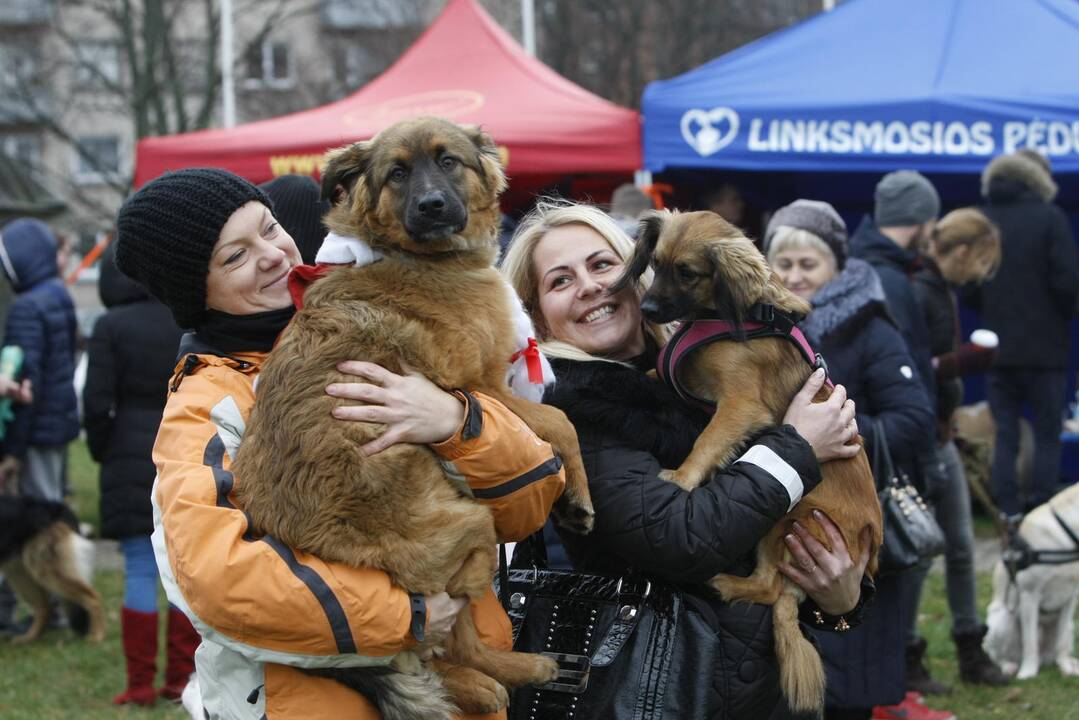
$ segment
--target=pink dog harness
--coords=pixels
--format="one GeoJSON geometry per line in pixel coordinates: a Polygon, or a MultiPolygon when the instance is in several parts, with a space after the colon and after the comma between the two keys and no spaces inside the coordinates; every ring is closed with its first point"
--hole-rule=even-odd
{"type": "MultiPolygon", "coordinates": [[[[683,323],[667,344],[660,350],[657,362],[657,373],[682,399],[696,405],[709,412],[714,412],[716,406],[706,399],[691,392],[680,379],[680,364],[693,350],[711,343],[731,339],[740,341],[766,337],[779,337],[789,340],[798,348],[805,359],[814,369],[827,367],[822,356],[814,351],[802,332],[796,324],[799,318],[767,304],[756,304],[750,311],[750,321],[742,323],[740,329],[733,321],[720,319],[700,318],[683,323]]],[[[832,384],[829,378],[827,383],[830,388],[832,384]]]]}

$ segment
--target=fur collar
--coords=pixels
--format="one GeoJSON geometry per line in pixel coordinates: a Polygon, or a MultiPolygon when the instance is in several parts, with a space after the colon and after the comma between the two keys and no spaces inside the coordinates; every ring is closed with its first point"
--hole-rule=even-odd
{"type": "Polygon", "coordinates": [[[697,436],[709,420],[709,416],[682,403],[662,381],[649,377],[640,369],[603,361],[579,361],[551,358],[557,382],[545,392],[544,402],[562,409],[582,435],[594,433],[602,437],[612,437],[625,446],[649,452],[665,467],[677,467],[687,456],[697,436]]]}
{"type": "Polygon", "coordinates": [[[1050,202],[1057,196],[1058,188],[1050,174],[1036,160],[1018,155],[1013,154],[998,156],[988,164],[982,174],[981,183],[981,194],[988,199],[1010,201],[1016,199],[1006,190],[1008,183],[1000,183],[1006,180],[1017,182],[1024,188],[1032,192],[1044,202],[1050,202]]]}
{"type": "Polygon", "coordinates": [[[799,326],[813,345],[817,345],[825,338],[853,320],[869,314],[883,311],[886,306],[884,292],[878,275],[869,263],[856,258],[850,258],[842,271],[812,297],[812,312],[799,326]]]}

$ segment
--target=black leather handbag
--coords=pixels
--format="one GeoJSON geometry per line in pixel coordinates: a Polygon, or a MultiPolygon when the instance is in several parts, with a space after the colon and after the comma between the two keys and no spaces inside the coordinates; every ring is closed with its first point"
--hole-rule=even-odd
{"type": "Polygon", "coordinates": [[[515,650],[542,653],[558,661],[561,675],[545,686],[519,688],[510,695],[509,720],[561,720],[602,718],[606,720],[654,720],[703,716],[707,698],[696,676],[715,661],[709,645],[700,640],[714,636],[695,615],[685,612],[683,594],[676,588],[635,576],[609,577],[535,568],[501,570],[498,592],[506,605],[512,623],[515,650]]]}
{"type": "Polygon", "coordinates": [[[879,573],[884,574],[896,573],[914,566],[923,560],[943,553],[945,546],[945,538],[932,510],[921,496],[906,473],[896,468],[892,460],[885,433],[881,423],[877,421],[872,423],[871,431],[873,440],[872,471],[879,489],[878,496],[881,504],[883,519],[883,542],[879,556],[879,573]]]}

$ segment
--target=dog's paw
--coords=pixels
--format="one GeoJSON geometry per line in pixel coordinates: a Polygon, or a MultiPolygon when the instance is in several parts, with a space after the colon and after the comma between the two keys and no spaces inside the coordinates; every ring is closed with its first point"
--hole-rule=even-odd
{"type": "Polygon", "coordinates": [[[545,657],[537,657],[537,671],[534,679],[532,680],[531,684],[536,685],[543,685],[547,683],[552,682],[558,677],[560,669],[558,663],[551,658],[545,657]]]}
{"type": "Polygon", "coordinates": [[[1013,678],[1015,677],[1018,671],[1018,663],[1008,661],[1000,662],[1000,667],[1003,674],[1008,677],[1013,678]]]}
{"type": "Polygon", "coordinates": [[[674,484],[687,491],[691,491],[700,484],[701,479],[688,472],[681,470],[675,470],[665,469],[660,471],[659,476],[660,479],[674,484]]]}
{"type": "Polygon", "coordinates": [[[1067,677],[1079,677],[1079,659],[1069,656],[1067,657],[1058,658],[1056,663],[1061,674],[1067,677]]]}
{"type": "Polygon", "coordinates": [[[509,705],[509,695],[505,687],[490,677],[470,668],[457,667],[449,671],[444,678],[445,684],[455,705],[465,714],[486,714],[499,712],[509,705]]]}
{"type": "Polygon", "coordinates": [[[1025,663],[1023,663],[1017,672],[1016,679],[1021,680],[1025,680],[1033,678],[1037,675],[1038,667],[1036,663],[1032,665],[1025,663]]]}
{"type": "Polygon", "coordinates": [[[553,512],[559,525],[577,534],[585,535],[593,530],[595,514],[590,501],[583,500],[568,493],[564,493],[554,506],[553,512]]]}

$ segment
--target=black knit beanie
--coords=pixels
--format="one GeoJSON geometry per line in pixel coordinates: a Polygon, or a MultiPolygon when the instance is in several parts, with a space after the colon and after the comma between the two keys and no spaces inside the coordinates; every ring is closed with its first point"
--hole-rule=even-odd
{"type": "Polygon", "coordinates": [[[117,220],[116,264],[123,273],[145,286],[148,291],[168,307],[180,328],[194,328],[200,324],[206,309],[206,281],[212,251],[226,222],[237,209],[251,201],[258,201],[273,210],[272,201],[257,187],[230,172],[214,168],[191,168],[168,173],[152,181],[130,197],[120,209],[117,220]]]}
{"type": "Polygon", "coordinates": [[[272,200],[276,218],[294,240],[305,264],[312,265],[327,233],[326,229],[322,223],[322,218],[330,208],[330,202],[320,200],[321,191],[318,184],[310,176],[296,175],[282,175],[259,186],[272,200]]]}

